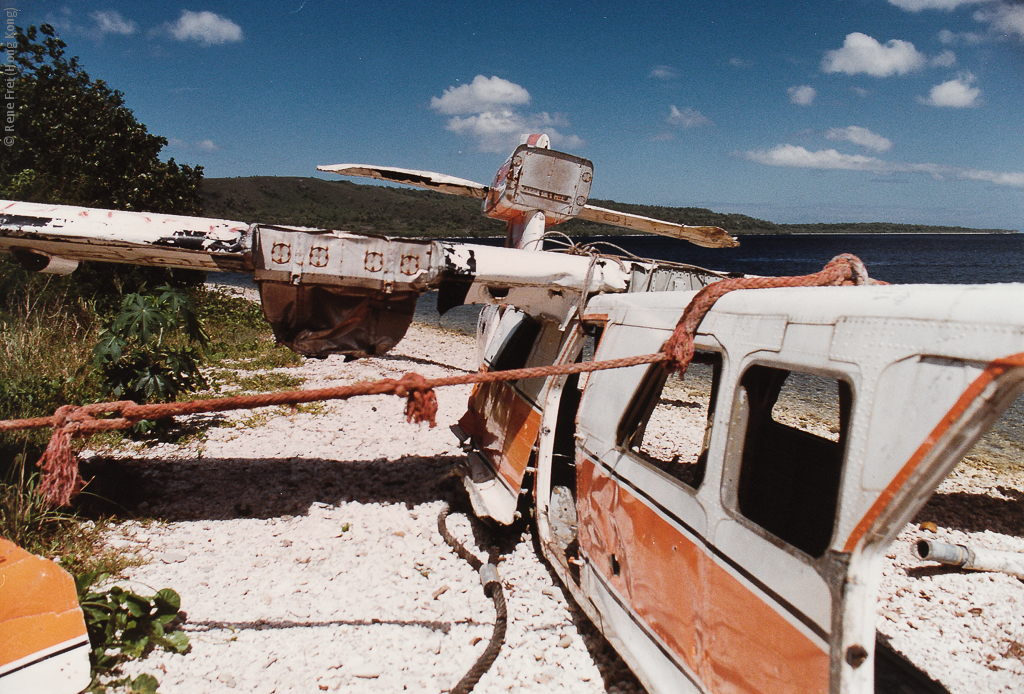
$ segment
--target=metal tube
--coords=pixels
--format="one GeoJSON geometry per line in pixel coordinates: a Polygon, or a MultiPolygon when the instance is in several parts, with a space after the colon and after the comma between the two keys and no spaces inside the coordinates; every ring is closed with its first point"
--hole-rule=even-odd
{"type": "Polygon", "coordinates": [[[972,570],[985,571],[1000,571],[1024,580],[1024,553],[976,548],[970,548],[963,545],[955,545],[929,540],[919,540],[916,546],[919,558],[972,570]]]}

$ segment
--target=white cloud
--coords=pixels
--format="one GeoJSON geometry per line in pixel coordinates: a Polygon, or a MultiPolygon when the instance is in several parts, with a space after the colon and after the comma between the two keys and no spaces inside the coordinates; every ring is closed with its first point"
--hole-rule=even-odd
{"type": "Polygon", "coordinates": [[[522,134],[542,132],[548,134],[554,147],[564,149],[572,149],[584,146],[584,140],[575,135],[565,133],[559,130],[570,127],[567,119],[563,114],[543,112],[529,114],[518,111],[513,107],[529,104],[531,99],[528,91],[519,85],[495,76],[488,78],[478,74],[471,83],[448,88],[438,97],[431,98],[431,109],[450,116],[445,127],[451,132],[473,138],[482,152],[508,152],[517,145],[522,134]]]}
{"type": "Polygon", "coordinates": [[[444,91],[441,97],[432,97],[431,108],[447,115],[478,113],[488,112],[505,107],[530,103],[531,98],[527,90],[516,84],[496,76],[488,78],[478,74],[471,83],[450,87],[444,91]]]}
{"type": "Polygon", "coordinates": [[[732,57],[728,62],[729,65],[736,68],[748,68],[753,66],[753,62],[745,60],[739,57],[732,57]]]}
{"type": "Polygon", "coordinates": [[[936,107],[965,108],[978,106],[981,89],[972,86],[975,79],[973,74],[966,72],[956,78],[935,86],[931,89],[928,97],[919,97],[918,100],[922,103],[936,107]]]}
{"type": "Polygon", "coordinates": [[[884,152],[890,150],[893,144],[890,140],[865,128],[857,126],[850,126],[845,128],[834,128],[827,131],[824,136],[829,140],[850,142],[877,152],[884,152]]]}
{"type": "Polygon", "coordinates": [[[955,53],[950,50],[946,50],[931,60],[931,65],[937,67],[951,67],[956,64],[957,59],[955,53]]]}
{"type": "Polygon", "coordinates": [[[939,41],[945,45],[977,45],[983,43],[985,39],[983,35],[972,32],[962,32],[956,33],[948,29],[944,29],[939,32],[938,37],[939,41]]]}
{"type": "Polygon", "coordinates": [[[191,151],[197,150],[206,153],[212,153],[222,149],[210,139],[206,139],[194,142],[182,140],[178,138],[170,138],[168,141],[169,146],[172,148],[191,151]]]}
{"type": "Polygon", "coordinates": [[[101,35],[109,34],[126,35],[130,35],[135,33],[137,29],[135,22],[123,19],[117,11],[107,10],[109,11],[97,11],[90,14],[90,16],[96,24],[96,31],[101,35]]]}
{"type": "Polygon", "coordinates": [[[812,152],[801,146],[785,144],[777,146],[771,150],[746,152],[745,156],[748,160],[767,165],[777,166],[833,170],[837,169],[870,171],[877,170],[884,162],[876,158],[862,155],[853,155],[841,154],[836,149],[820,150],[812,152]]]}
{"type": "Polygon", "coordinates": [[[649,75],[650,77],[661,80],[669,80],[673,79],[677,76],[677,72],[672,66],[660,65],[652,69],[649,75]]]}
{"type": "Polygon", "coordinates": [[[817,94],[816,90],[812,87],[808,85],[790,87],[787,91],[790,99],[790,103],[803,106],[808,106],[812,104],[817,94]]]}
{"type": "Polygon", "coordinates": [[[870,156],[841,154],[834,149],[810,151],[803,147],[786,144],[777,146],[769,150],[747,151],[740,155],[749,161],[772,166],[826,170],[840,170],[859,171],[880,174],[915,173],[926,175],[938,180],[949,178],[987,182],[998,186],[1024,189],[1024,172],[999,172],[927,163],[897,163],[870,156]]]}
{"type": "Polygon", "coordinates": [[[846,36],[843,47],[826,53],[821,65],[822,70],[827,73],[841,72],[850,75],[864,73],[877,77],[886,77],[895,74],[901,75],[922,68],[928,60],[910,42],[893,39],[883,45],[873,38],[862,33],[854,32],[846,36]]]}
{"type": "Polygon", "coordinates": [[[851,87],[851,91],[852,91],[858,96],[862,98],[866,98],[870,93],[868,90],[861,87],[851,87]]]}
{"type": "Polygon", "coordinates": [[[931,9],[950,11],[964,5],[978,4],[988,2],[991,0],[889,0],[890,4],[908,11],[915,12],[931,9]]]}
{"type": "Polygon", "coordinates": [[[992,183],[1000,186],[1024,188],[1024,172],[995,172],[983,170],[971,169],[964,169],[959,174],[964,178],[992,183]]]}
{"type": "Polygon", "coordinates": [[[697,110],[689,108],[679,109],[674,105],[670,105],[670,113],[665,121],[671,125],[680,126],[688,129],[712,124],[712,121],[697,110]]]}
{"type": "Polygon", "coordinates": [[[89,14],[90,22],[79,22],[70,8],[64,5],[58,14],[48,13],[45,17],[45,21],[53,26],[62,35],[70,35],[74,34],[86,36],[101,42],[106,35],[133,35],[137,30],[137,24],[133,21],[124,19],[118,12],[112,10],[104,11],[94,11],[89,14]]]}
{"type": "Polygon", "coordinates": [[[172,24],[165,25],[166,31],[175,39],[181,41],[195,41],[205,46],[217,45],[242,41],[243,33],[241,27],[229,19],[208,11],[195,12],[184,9],[180,18],[172,24]]]}
{"type": "Polygon", "coordinates": [[[1005,38],[1015,35],[1019,40],[1024,40],[1024,4],[1018,3],[1008,3],[1002,2],[988,8],[978,10],[974,15],[975,20],[990,24],[993,31],[1002,33],[1005,38]]]}

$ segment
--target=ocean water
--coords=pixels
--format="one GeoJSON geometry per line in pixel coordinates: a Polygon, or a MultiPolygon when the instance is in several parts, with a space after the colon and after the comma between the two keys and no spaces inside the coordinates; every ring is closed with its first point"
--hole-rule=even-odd
{"type": "Polygon", "coordinates": [[[688,263],[714,269],[770,276],[807,274],[818,271],[832,258],[842,253],[851,253],[861,258],[872,277],[892,283],[956,284],[1024,282],[1024,234],[914,234],[898,235],[845,234],[841,235],[765,236],[741,236],[739,249],[706,249],[665,237],[607,237],[600,240],[614,243],[639,256],[688,263]]]}

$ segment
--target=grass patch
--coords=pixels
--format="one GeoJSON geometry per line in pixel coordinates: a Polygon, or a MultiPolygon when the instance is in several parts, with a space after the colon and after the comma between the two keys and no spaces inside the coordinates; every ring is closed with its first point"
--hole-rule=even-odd
{"type": "Polygon", "coordinates": [[[142,561],[136,554],[104,546],[104,536],[113,529],[112,521],[104,518],[93,521],[83,521],[75,512],[52,508],[43,499],[39,491],[39,475],[27,468],[25,454],[18,455],[12,468],[0,484],[0,534],[29,552],[56,560],[67,570],[75,576],[91,573],[117,574],[130,566],[140,565],[142,561]]]}
{"type": "Polygon", "coordinates": [[[305,379],[278,372],[266,372],[240,377],[235,381],[242,390],[256,392],[272,392],[293,389],[304,383],[305,379]]]}
{"type": "Polygon", "coordinates": [[[221,289],[204,286],[195,289],[193,296],[199,310],[199,316],[210,339],[206,352],[207,363],[212,365],[251,370],[271,369],[295,366],[303,364],[303,357],[282,346],[277,345],[259,304],[231,294],[221,289]]]}

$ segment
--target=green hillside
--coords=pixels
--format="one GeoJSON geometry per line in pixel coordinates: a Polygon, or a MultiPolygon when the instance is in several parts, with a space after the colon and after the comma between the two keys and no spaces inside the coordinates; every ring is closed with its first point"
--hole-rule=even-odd
{"type": "MultiPolygon", "coordinates": [[[[479,201],[425,190],[299,177],[206,178],[202,184],[203,212],[206,216],[267,224],[297,225],[394,236],[447,237],[504,236],[504,223],[483,217],[479,201]]],[[[590,204],[683,224],[719,226],[734,234],[855,233],[955,233],[971,232],[1010,233],[1005,230],[986,230],[879,223],[790,225],[778,224],[742,215],[717,213],[707,209],[639,205],[592,199],[590,204]]],[[[559,226],[558,230],[573,236],[612,235],[632,232],[576,219],[559,226]]]]}

